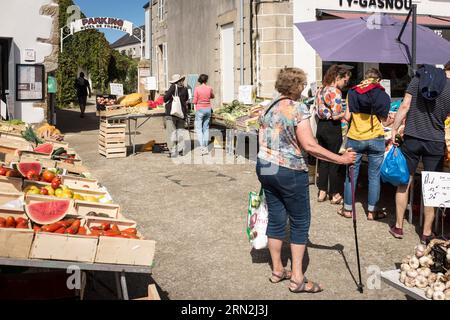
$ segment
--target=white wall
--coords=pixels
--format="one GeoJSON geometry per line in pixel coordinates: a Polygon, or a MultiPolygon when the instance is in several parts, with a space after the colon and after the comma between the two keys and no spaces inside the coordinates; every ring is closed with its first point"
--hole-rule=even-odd
{"type": "MultiPolygon", "coordinates": [[[[0,19],[1,23],[0,32],[0,37],[9,38],[13,38],[12,44],[14,52],[10,60],[10,68],[9,72],[10,80],[10,94],[15,98],[15,65],[19,63],[42,64],[45,57],[51,54],[52,50],[52,45],[43,43],[37,41],[38,38],[46,39],[51,37],[52,20],[50,16],[42,16],[39,14],[41,6],[52,3],[52,0],[0,0],[0,19]],[[36,62],[24,62],[24,49],[34,49],[36,53],[36,62]]],[[[31,123],[41,122],[44,118],[44,110],[41,108],[33,108],[33,102],[15,102],[15,117],[21,118],[23,121],[31,123]]]]}
{"type": "MultiPolygon", "coordinates": [[[[346,0],[294,0],[294,23],[316,21],[316,9],[321,9],[363,12],[371,12],[371,10],[360,6],[359,3],[365,3],[364,0],[358,0],[358,4],[354,4],[354,1],[346,0]]],[[[304,69],[308,74],[308,83],[312,82],[316,80],[316,58],[314,49],[307,43],[297,28],[294,26],[294,66],[304,69]]],[[[418,4],[418,14],[424,15],[426,14],[439,16],[450,17],[450,0],[417,0],[412,2],[418,4]]],[[[401,14],[407,14],[408,10],[404,9],[402,10],[380,10],[383,12],[387,12],[401,14]]],[[[408,1],[406,0],[397,0],[400,1],[408,1]]],[[[368,5],[371,2],[367,1],[368,5]]],[[[384,2],[387,0],[380,0],[384,2]]]]}

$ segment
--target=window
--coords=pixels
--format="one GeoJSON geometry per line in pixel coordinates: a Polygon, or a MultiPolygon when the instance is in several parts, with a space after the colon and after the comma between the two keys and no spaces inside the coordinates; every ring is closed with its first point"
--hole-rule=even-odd
{"type": "Polygon", "coordinates": [[[158,18],[159,22],[160,22],[164,21],[165,17],[165,0],[159,0],[158,3],[158,18]]]}

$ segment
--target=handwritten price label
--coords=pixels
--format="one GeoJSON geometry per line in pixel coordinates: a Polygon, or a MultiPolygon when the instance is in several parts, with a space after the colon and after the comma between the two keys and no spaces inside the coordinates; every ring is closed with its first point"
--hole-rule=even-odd
{"type": "Polygon", "coordinates": [[[444,206],[448,208],[450,207],[450,173],[430,172],[422,171],[422,189],[424,204],[424,206],[429,207],[439,207],[444,206]]]}

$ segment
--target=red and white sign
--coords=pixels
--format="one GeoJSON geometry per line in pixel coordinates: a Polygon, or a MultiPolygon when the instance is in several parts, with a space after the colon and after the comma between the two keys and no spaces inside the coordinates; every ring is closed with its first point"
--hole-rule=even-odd
{"type": "Polygon", "coordinates": [[[76,20],[71,23],[71,33],[75,33],[81,31],[92,29],[99,29],[103,28],[120,30],[129,34],[132,35],[133,29],[133,23],[122,19],[107,17],[90,17],[92,18],[87,18],[76,20]]]}

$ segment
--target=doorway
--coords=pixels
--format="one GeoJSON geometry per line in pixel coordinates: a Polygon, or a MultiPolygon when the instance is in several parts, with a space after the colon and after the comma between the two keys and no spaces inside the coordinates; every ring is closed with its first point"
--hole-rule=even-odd
{"type": "Polygon", "coordinates": [[[7,103],[7,95],[9,92],[9,70],[8,66],[9,62],[10,46],[10,39],[0,38],[0,110],[1,118],[8,120],[7,103]]]}
{"type": "Polygon", "coordinates": [[[230,23],[221,27],[220,35],[221,41],[221,56],[222,94],[222,102],[228,103],[232,102],[235,98],[235,93],[234,86],[235,88],[234,65],[234,59],[235,55],[232,53],[235,47],[234,34],[234,24],[230,23]]]}

